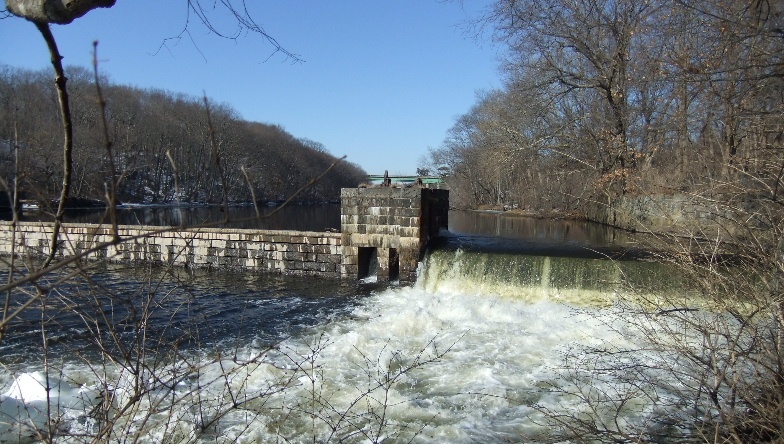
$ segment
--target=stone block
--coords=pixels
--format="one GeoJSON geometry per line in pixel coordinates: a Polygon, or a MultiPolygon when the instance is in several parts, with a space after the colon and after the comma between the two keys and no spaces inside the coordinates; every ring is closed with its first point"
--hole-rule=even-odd
{"type": "Polygon", "coordinates": [[[287,261],[296,261],[301,262],[305,260],[305,254],[298,252],[292,251],[288,251],[283,254],[283,259],[287,261]]]}
{"type": "Polygon", "coordinates": [[[359,224],[346,224],[341,226],[341,232],[343,233],[347,233],[349,234],[358,232],[359,224]]]}
{"type": "Polygon", "coordinates": [[[329,253],[331,248],[327,245],[313,245],[310,251],[317,254],[322,254],[329,253]]]}
{"type": "Polygon", "coordinates": [[[315,261],[319,263],[332,264],[341,264],[342,260],[341,256],[336,254],[317,254],[315,261]]]}
{"type": "Polygon", "coordinates": [[[296,260],[294,261],[283,261],[284,266],[286,270],[303,270],[304,268],[304,264],[302,261],[296,260]]]}
{"type": "Polygon", "coordinates": [[[354,279],[358,276],[358,266],[354,264],[344,264],[340,268],[340,273],[343,278],[354,279]]]}
{"type": "Polygon", "coordinates": [[[358,256],[356,255],[350,255],[348,256],[343,256],[341,261],[343,265],[350,265],[357,266],[358,264],[358,256]]]}
{"type": "Polygon", "coordinates": [[[303,270],[310,271],[323,271],[321,265],[323,265],[316,262],[304,262],[303,265],[303,270]]]}

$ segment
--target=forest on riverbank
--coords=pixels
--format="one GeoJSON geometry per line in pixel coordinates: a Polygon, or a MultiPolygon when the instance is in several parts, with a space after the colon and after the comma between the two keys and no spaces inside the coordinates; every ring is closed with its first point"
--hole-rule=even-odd
{"type": "MultiPolygon", "coordinates": [[[[111,183],[111,160],[118,175],[117,197],[121,203],[171,203],[175,202],[222,203],[225,197],[229,202],[278,201],[288,198],[298,189],[327,170],[337,159],[319,142],[297,138],[278,125],[245,121],[231,106],[173,92],[113,84],[106,78],[99,79],[106,107],[106,126],[101,123],[101,110],[94,74],[83,67],[66,67],[74,133],[72,196],[106,201],[107,183],[111,183]],[[112,160],[106,153],[107,140],[111,146],[112,160]]],[[[62,141],[63,137],[62,120],[58,111],[58,98],[50,69],[31,71],[0,65],[0,176],[10,182],[17,178],[22,198],[50,202],[59,197],[63,181],[62,141]]],[[[341,187],[355,187],[366,178],[362,167],[343,160],[315,184],[304,190],[296,199],[303,201],[324,202],[338,199],[341,187]]]]}
{"type": "Polygon", "coordinates": [[[740,191],[767,193],[766,199],[780,202],[782,170],[784,164],[782,102],[784,91],[784,8],[779,2],[722,0],[690,2],[674,1],[588,1],[554,0],[527,2],[499,0],[474,25],[489,32],[508,49],[501,67],[506,79],[503,88],[480,93],[473,108],[457,119],[442,145],[423,157],[421,171],[446,176],[452,193],[452,204],[465,208],[492,206],[549,212],[586,213],[586,206],[611,203],[621,196],[691,194],[711,199],[740,191]]]}

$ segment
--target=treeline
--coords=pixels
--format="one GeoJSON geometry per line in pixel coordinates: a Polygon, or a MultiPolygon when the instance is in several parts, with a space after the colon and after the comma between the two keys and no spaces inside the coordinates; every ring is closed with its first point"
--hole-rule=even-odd
{"type": "Polygon", "coordinates": [[[784,3],[771,1],[705,0],[690,1],[672,0],[553,0],[529,1],[497,0],[479,23],[509,49],[503,68],[507,78],[503,88],[481,94],[473,108],[458,119],[440,148],[431,151],[422,168],[449,177],[453,203],[465,207],[500,205],[537,210],[581,211],[588,202],[607,202],[620,195],[650,193],[701,192],[720,183],[748,180],[771,192],[780,187],[784,140],[784,3]]]}
{"type": "MultiPolygon", "coordinates": [[[[221,203],[226,195],[228,202],[278,201],[289,197],[299,188],[324,172],[336,159],[318,142],[294,137],[280,126],[244,121],[229,105],[211,102],[205,105],[205,99],[166,91],[111,84],[105,77],[99,81],[106,106],[107,126],[102,123],[94,72],[78,67],[67,67],[66,71],[73,123],[74,141],[71,196],[89,199],[104,199],[112,176],[108,144],[111,149],[111,159],[120,180],[117,195],[121,202],[150,203],[186,202],[221,203]]],[[[58,197],[63,183],[63,129],[51,70],[32,71],[3,66],[0,70],[0,153],[2,160],[0,176],[7,181],[5,189],[10,189],[13,178],[18,178],[19,189],[25,198],[49,201],[58,197]]],[[[302,201],[324,201],[338,199],[341,187],[354,187],[365,179],[366,173],[357,165],[344,161],[296,198],[302,201]]]]}

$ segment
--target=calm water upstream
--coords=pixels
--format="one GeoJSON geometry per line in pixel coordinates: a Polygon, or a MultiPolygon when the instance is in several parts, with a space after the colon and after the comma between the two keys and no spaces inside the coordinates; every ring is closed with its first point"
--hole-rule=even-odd
{"type": "MultiPolygon", "coordinates": [[[[282,208],[265,206],[258,207],[261,218],[257,218],[256,209],[252,206],[230,206],[228,212],[230,223],[218,225],[232,228],[312,231],[321,231],[340,228],[340,204],[292,204],[282,208]]],[[[180,208],[169,206],[146,206],[120,206],[118,213],[118,224],[164,226],[196,226],[208,223],[215,223],[225,220],[225,215],[221,206],[184,206],[180,208]]],[[[96,211],[79,210],[66,213],[66,221],[77,223],[109,223],[109,218],[104,210],[96,211]]],[[[25,214],[25,220],[40,221],[54,220],[44,212],[30,212],[25,214]]]]}
{"type": "MultiPolygon", "coordinates": [[[[42,373],[47,367],[59,397],[56,403],[58,442],[86,442],[103,432],[114,442],[359,442],[536,442],[548,439],[542,411],[580,411],[580,400],[551,390],[559,383],[565,351],[571,347],[606,343],[621,344],[635,340],[605,315],[615,299],[622,276],[646,291],[678,291],[667,270],[657,264],[635,261],[612,262],[591,257],[568,257],[551,252],[619,245],[622,235],[585,223],[535,221],[480,213],[451,213],[450,228],[454,234],[450,247],[429,252],[415,286],[403,288],[247,273],[192,273],[182,270],[99,268],[65,286],[44,281],[45,304],[36,304],[10,330],[0,346],[0,385],[3,389],[0,442],[30,441],[31,428],[43,427],[46,408],[40,401],[42,373]]],[[[621,416],[630,423],[644,423],[650,409],[642,400],[626,404],[621,416]]],[[[600,388],[608,382],[599,379],[589,382],[600,388]]]]}

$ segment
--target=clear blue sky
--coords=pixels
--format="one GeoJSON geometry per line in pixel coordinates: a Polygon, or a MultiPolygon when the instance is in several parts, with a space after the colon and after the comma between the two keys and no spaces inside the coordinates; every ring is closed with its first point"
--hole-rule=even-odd
{"type": "MultiPolygon", "coordinates": [[[[488,0],[446,2],[435,0],[296,0],[284,1],[248,0],[251,16],[287,50],[302,57],[303,63],[292,63],[261,38],[251,34],[236,41],[224,40],[210,34],[198,23],[192,23],[190,37],[164,43],[167,37],[176,36],[185,24],[187,3],[183,0],[118,0],[114,8],[96,10],[66,26],[52,27],[67,64],[92,66],[92,41],[99,40],[100,71],[116,83],[163,89],[200,97],[205,93],[211,100],[231,105],[244,119],[281,125],[291,134],[323,143],[331,153],[357,163],[371,173],[413,173],[429,147],[439,147],[456,117],[467,112],[475,102],[476,92],[499,87],[498,48],[487,38],[478,41],[466,34],[465,22],[478,16],[488,0]]],[[[0,64],[33,69],[50,68],[44,42],[32,24],[17,18],[0,20],[0,64]]],[[[233,29],[227,14],[217,10],[214,16],[225,31],[233,29]]]]}

